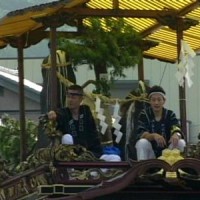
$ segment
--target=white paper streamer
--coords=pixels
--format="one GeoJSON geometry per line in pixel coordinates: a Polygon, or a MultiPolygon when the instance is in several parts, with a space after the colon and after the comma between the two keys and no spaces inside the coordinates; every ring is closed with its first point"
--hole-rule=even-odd
{"type": "Polygon", "coordinates": [[[120,106],[119,105],[118,101],[117,100],[115,106],[114,104],[114,109],[113,116],[115,119],[118,115],[120,106]]]}
{"type": "Polygon", "coordinates": [[[122,125],[117,122],[114,122],[113,125],[114,128],[118,130],[120,130],[122,125]]]}
{"type": "Polygon", "coordinates": [[[116,102],[114,106],[113,114],[112,118],[113,116],[113,123],[112,125],[114,129],[115,127],[115,130],[113,134],[117,135],[116,136],[115,142],[118,143],[119,143],[122,137],[123,133],[121,132],[120,131],[122,125],[120,124],[119,123],[119,122],[121,118],[121,116],[119,116],[119,112],[120,106],[117,100],[116,101],[116,102]]]}
{"type": "Polygon", "coordinates": [[[100,107],[101,101],[99,97],[96,97],[95,108],[95,110],[98,114],[100,110],[100,107]]]}
{"type": "Polygon", "coordinates": [[[178,82],[181,87],[183,87],[184,83],[184,77],[186,80],[189,88],[190,87],[191,87],[193,83],[192,79],[191,78],[194,74],[192,70],[194,68],[194,64],[192,59],[196,54],[187,43],[183,40],[181,40],[181,47],[180,58],[180,62],[177,67],[178,69],[178,70],[175,75],[178,82]]]}
{"type": "MultiPolygon", "coordinates": [[[[103,108],[99,108],[99,109],[98,113],[103,115],[104,111],[104,109],[103,108]]],[[[100,106],[99,105],[99,107],[100,107],[100,106]]]]}
{"type": "Polygon", "coordinates": [[[98,112],[97,117],[100,121],[105,121],[106,117],[103,115],[99,113],[98,112]]]}
{"type": "Polygon", "coordinates": [[[123,135],[123,133],[118,130],[115,130],[113,134],[117,136],[115,140],[116,143],[119,143],[123,135]]]}
{"type": "Polygon", "coordinates": [[[108,124],[103,121],[100,121],[101,131],[102,134],[104,135],[108,127],[108,124]]]}
{"type": "Polygon", "coordinates": [[[101,99],[98,97],[96,97],[95,108],[96,113],[97,111],[97,119],[101,120],[100,121],[101,130],[100,130],[103,135],[104,135],[108,127],[108,125],[105,121],[106,117],[103,113],[104,113],[104,109],[100,107],[101,103],[101,99]]]}

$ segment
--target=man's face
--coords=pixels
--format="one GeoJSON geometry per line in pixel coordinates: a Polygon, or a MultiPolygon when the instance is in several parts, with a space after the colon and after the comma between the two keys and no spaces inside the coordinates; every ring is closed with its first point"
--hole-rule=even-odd
{"type": "Polygon", "coordinates": [[[70,109],[74,109],[79,108],[80,105],[83,99],[83,97],[80,93],[79,91],[73,90],[68,90],[67,99],[67,105],[70,109]]]}
{"type": "Polygon", "coordinates": [[[150,97],[150,104],[153,110],[153,111],[157,112],[161,110],[162,110],[163,106],[165,102],[165,101],[164,97],[160,94],[152,94],[150,97]]]}

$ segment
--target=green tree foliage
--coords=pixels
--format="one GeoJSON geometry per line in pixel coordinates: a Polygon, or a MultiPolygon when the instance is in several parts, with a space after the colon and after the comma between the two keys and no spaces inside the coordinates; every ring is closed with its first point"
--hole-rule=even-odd
{"type": "Polygon", "coordinates": [[[125,76],[123,72],[124,68],[134,67],[139,61],[142,55],[140,45],[142,40],[140,35],[134,30],[132,26],[128,25],[123,19],[117,19],[109,18],[103,19],[95,18],[91,18],[87,20],[90,25],[84,27],[83,34],[75,40],[71,40],[67,38],[60,38],[59,43],[60,48],[68,53],[72,59],[74,64],[77,65],[81,63],[84,59],[92,67],[94,67],[96,78],[98,81],[99,77],[99,73],[105,73],[109,67],[113,67],[110,73],[111,79],[113,79],[117,77],[121,77],[125,76]],[[105,69],[102,71],[103,67],[105,69]]]}
{"type": "MultiPolygon", "coordinates": [[[[6,115],[2,115],[2,124],[0,127],[0,154],[2,158],[8,161],[14,166],[20,162],[20,125],[19,121],[6,115]]],[[[30,120],[26,120],[26,124],[27,142],[28,140],[27,149],[27,153],[30,152],[34,145],[35,144],[38,131],[38,127],[34,122],[30,120]]]]}

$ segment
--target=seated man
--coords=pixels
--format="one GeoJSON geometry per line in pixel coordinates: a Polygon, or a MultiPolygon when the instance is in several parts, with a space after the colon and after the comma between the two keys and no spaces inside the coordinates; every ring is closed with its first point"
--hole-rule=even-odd
{"type": "Polygon", "coordinates": [[[178,121],[174,112],[170,110],[167,110],[164,106],[166,99],[165,92],[162,87],[158,86],[153,86],[148,93],[149,103],[150,101],[150,107],[146,108],[139,113],[138,123],[136,131],[137,143],[136,142],[137,158],[139,160],[143,160],[155,158],[161,155],[163,149],[167,148],[172,149],[176,148],[183,152],[186,144],[183,137],[178,121]]]}
{"type": "MultiPolygon", "coordinates": [[[[57,129],[63,133],[62,140],[62,144],[78,144],[83,146],[90,151],[98,158],[102,155],[102,148],[95,122],[89,107],[86,105],[80,105],[83,99],[84,93],[82,87],[78,85],[73,85],[68,88],[67,95],[67,107],[60,109],[56,111],[49,111],[48,116],[49,120],[57,120],[57,129]]],[[[107,161],[119,161],[120,157],[116,155],[105,155],[101,158],[107,161]]]]}

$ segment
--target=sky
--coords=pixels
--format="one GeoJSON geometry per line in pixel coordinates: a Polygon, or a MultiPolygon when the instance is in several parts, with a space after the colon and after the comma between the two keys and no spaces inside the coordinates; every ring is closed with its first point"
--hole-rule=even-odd
{"type": "Polygon", "coordinates": [[[57,0],[0,0],[0,17],[1,17],[5,16],[8,12],[16,10],[21,9],[32,6],[40,4],[48,3],[56,1],[59,1],[57,0]]]}

